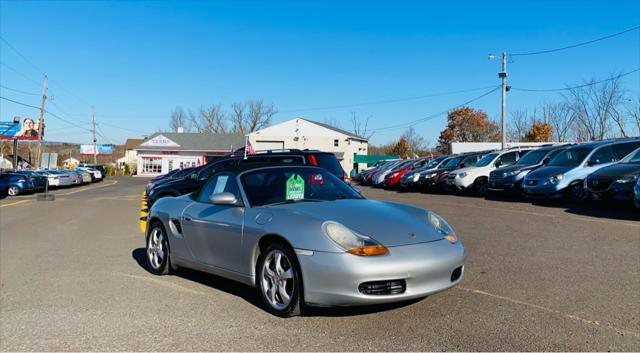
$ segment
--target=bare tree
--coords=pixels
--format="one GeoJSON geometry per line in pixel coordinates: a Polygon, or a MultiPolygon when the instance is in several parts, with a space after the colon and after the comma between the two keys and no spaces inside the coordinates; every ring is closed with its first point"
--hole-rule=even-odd
{"type": "Polygon", "coordinates": [[[512,112],[508,132],[509,140],[513,142],[521,142],[530,128],[531,124],[528,114],[528,111],[525,109],[519,109],[512,112]]]}
{"type": "Polygon", "coordinates": [[[638,131],[638,135],[640,135],[640,97],[639,97],[634,101],[631,102],[633,103],[628,104],[626,109],[626,113],[629,119],[636,127],[638,131]]]}
{"type": "Polygon", "coordinates": [[[553,139],[558,142],[565,142],[569,139],[574,120],[574,115],[570,105],[566,102],[552,103],[554,102],[547,102],[542,104],[542,112],[544,121],[551,125],[553,129],[554,137],[553,139]]]}
{"type": "Polygon", "coordinates": [[[352,124],[352,132],[356,135],[364,138],[369,139],[373,136],[374,132],[368,130],[368,124],[371,117],[362,118],[357,116],[355,112],[352,112],[351,122],[352,124]]]}
{"type": "Polygon", "coordinates": [[[211,105],[208,107],[201,106],[198,111],[197,115],[193,112],[189,111],[192,127],[195,132],[204,133],[227,133],[226,119],[225,115],[220,106],[221,105],[211,105]]]}
{"type": "Polygon", "coordinates": [[[231,117],[232,129],[233,132],[241,134],[246,134],[263,128],[269,125],[272,118],[277,112],[273,104],[266,104],[261,100],[251,100],[246,103],[237,102],[232,104],[232,108],[233,112],[231,117]]]}
{"type": "Polygon", "coordinates": [[[188,117],[182,107],[177,106],[171,114],[169,126],[170,130],[174,132],[178,132],[179,128],[183,128],[185,132],[190,131],[190,126],[188,126],[188,117]]]}
{"type": "Polygon", "coordinates": [[[409,127],[409,128],[405,130],[400,138],[405,140],[409,150],[411,154],[418,155],[424,153],[426,146],[425,138],[418,134],[413,127],[409,127]]]}
{"type": "Polygon", "coordinates": [[[590,80],[580,87],[572,88],[569,91],[571,106],[577,127],[581,130],[585,132],[589,140],[597,140],[605,138],[610,133],[612,125],[612,117],[615,111],[618,110],[624,98],[624,93],[621,85],[620,76],[614,76],[608,81],[597,84],[594,78],[590,80]]]}
{"type": "Polygon", "coordinates": [[[334,127],[339,129],[343,129],[341,122],[338,119],[334,118],[325,118],[323,122],[323,123],[334,127]]]}

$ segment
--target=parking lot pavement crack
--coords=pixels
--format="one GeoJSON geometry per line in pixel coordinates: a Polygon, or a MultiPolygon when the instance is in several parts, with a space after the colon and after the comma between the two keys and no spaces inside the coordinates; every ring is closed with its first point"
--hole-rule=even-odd
{"type": "Polygon", "coordinates": [[[578,316],[566,313],[553,309],[539,305],[491,293],[480,290],[468,288],[461,286],[457,286],[456,288],[460,290],[493,298],[536,309],[561,316],[568,319],[590,325],[595,326],[608,328],[614,330],[618,333],[624,335],[629,335],[640,339],[640,332],[630,331],[632,330],[622,329],[608,323],[603,323],[599,321],[586,319],[578,316]]]}

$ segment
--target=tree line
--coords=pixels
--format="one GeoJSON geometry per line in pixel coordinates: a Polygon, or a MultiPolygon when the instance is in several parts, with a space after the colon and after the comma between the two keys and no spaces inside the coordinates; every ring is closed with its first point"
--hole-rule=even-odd
{"type": "Polygon", "coordinates": [[[250,100],[245,102],[236,102],[230,105],[230,111],[225,111],[220,104],[212,104],[208,106],[201,106],[194,111],[190,109],[186,111],[180,106],[176,107],[171,114],[169,126],[170,131],[177,132],[180,128],[185,132],[208,133],[232,133],[244,135],[254,131],[259,130],[270,125],[272,117],[278,112],[272,103],[267,104],[262,100],[250,100]]]}

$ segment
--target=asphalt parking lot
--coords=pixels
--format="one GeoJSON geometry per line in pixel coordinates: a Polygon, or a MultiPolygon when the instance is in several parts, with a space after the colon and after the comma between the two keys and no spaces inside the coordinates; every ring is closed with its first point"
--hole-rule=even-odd
{"type": "Polygon", "coordinates": [[[302,317],[279,319],[258,308],[251,288],[213,276],[192,271],[182,271],[176,276],[155,277],[144,269],[144,240],[138,229],[138,212],[145,179],[112,178],[86,188],[55,191],[56,202],[40,202],[32,195],[0,200],[0,348],[4,351],[43,350],[49,351],[124,350],[164,351],[169,350],[319,351],[427,351],[444,350],[481,351],[503,350],[514,351],[640,350],[640,217],[632,209],[586,209],[512,201],[490,201],[479,198],[448,195],[405,194],[368,188],[362,190],[367,197],[409,203],[436,211],[451,223],[467,249],[466,276],[460,286],[421,300],[389,306],[351,309],[317,309],[302,317]]]}

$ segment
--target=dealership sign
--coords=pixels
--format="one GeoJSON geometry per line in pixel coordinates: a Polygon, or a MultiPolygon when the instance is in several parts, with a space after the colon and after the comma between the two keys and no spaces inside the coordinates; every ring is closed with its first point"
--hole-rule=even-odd
{"type": "Polygon", "coordinates": [[[113,145],[109,144],[98,144],[97,146],[96,144],[97,152],[95,152],[94,147],[94,145],[80,145],[80,154],[83,155],[95,155],[93,154],[102,155],[111,155],[113,152],[113,145]]]}
{"type": "Polygon", "coordinates": [[[180,147],[180,145],[162,135],[159,135],[141,144],[140,146],[149,147],[180,147]]]}

